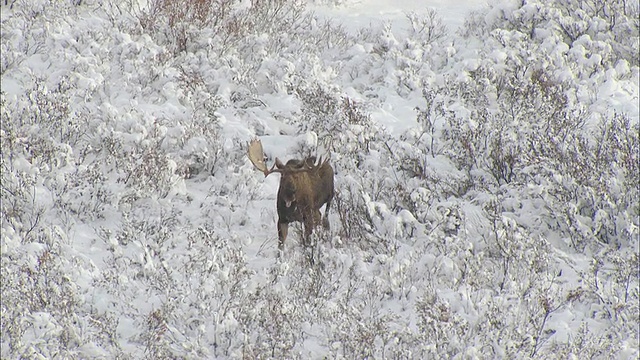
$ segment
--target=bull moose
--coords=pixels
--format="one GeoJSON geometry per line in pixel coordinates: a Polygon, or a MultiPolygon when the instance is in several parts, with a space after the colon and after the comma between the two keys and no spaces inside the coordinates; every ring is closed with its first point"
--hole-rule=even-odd
{"type": "Polygon", "coordinates": [[[278,217],[277,225],[279,242],[278,246],[280,251],[284,251],[284,243],[287,237],[289,222],[302,222],[304,226],[303,244],[307,247],[311,235],[315,226],[319,225],[321,221],[324,228],[329,229],[328,213],[334,194],[334,172],[327,157],[324,161],[321,156],[316,163],[316,157],[312,156],[302,160],[291,159],[284,165],[277,157],[273,166],[269,170],[264,161],[264,153],[260,139],[253,139],[248,145],[248,156],[253,165],[267,176],[273,173],[280,173],[281,175],[276,204],[278,217]],[[321,214],[320,209],[326,203],[324,219],[321,214]]]}

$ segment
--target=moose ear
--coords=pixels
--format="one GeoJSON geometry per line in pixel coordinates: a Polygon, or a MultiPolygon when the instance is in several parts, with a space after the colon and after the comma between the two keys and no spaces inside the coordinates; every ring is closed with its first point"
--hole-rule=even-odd
{"type": "Polygon", "coordinates": [[[316,157],[314,156],[309,156],[305,161],[308,166],[314,166],[316,162],[316,157]]]}
{"type": "Polygon", "coordinates": [[[275,162],[276,167],[280,169],[282,169],[286,166],[279,160],[280,159],[276,157],[275,162]]]}

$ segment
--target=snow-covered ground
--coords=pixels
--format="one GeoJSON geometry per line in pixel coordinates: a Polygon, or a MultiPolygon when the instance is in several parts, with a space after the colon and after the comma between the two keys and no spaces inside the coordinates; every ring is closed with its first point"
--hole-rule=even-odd
{"type": "Polygon", "coordinates": [[[437,359],[446,358],[573,358],[624,359],[639,357],[639,71],[638,2],[578,1],[426,1],[349,0],[210,1],[180,0],[111,2],[99,0],[69,1],[17,0],[2,4],[1,77],[2,302],[0,356],[4,358],[158,359],[163,358],[437,359]],[[247,142],[257,136],[263,143],[267,162],[316,154],[330,156],[335,171],[336,195],[329,212],[331,231],[317,229],[308,248],[301,244],[302,226],[292,226],[282,255],[278,257],[275,202],[280,176],[259,174],[246,157],[247,142]]]}
{"type": "Polygon", "coordinates": [[[337,2],[332,6],[313,4],[309,5],[309,9],[322,16],[344,25],[349,31],[356,32],[360,29],[372,26],[381,26],[388,22],[397,34],[402,34],[408,26],[406,19],[408,13],[424,14],[430,9],[435,10],[444,24],[452,30],[459,28],[464,24],[464,19],[469,12],[480,9],[488,3],[483,0],[454,0],[450,1],[444,0],[402,0],[398,1],[386,0],[347,0],[337,2]]]}

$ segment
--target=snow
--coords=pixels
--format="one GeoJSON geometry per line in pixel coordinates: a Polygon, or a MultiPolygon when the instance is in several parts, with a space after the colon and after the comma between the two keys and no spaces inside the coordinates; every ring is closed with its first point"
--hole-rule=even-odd
{"type": "Polygon", "coordinates": [[[346,0],[338,1],[336,6],[316,5],[309,6],[311,10],[322,16],[345,25],[349,31],[353,31],[370,26],[379,26],[384,23],[392,23],[395,30],[402,34],[406,29],[406,15],[410,13],[422,13],[429,9],[436,10],[446,25],[453,29],[457,28],[463,25],[465,14],[470,11],[479,9],[488,2],[484,0],[454,0],[450,1],[444,0],[367,0],[346,0]]]}
{"type": "Polygon", "coordinates": [[[249,1],[213,2],[218,8],[199,9],[192,0],[176,0],[170,9],[153,8],[155,1],[114,4],[100,0],[58,2],[18,0],[2,5],[1,82],[2,215],[1,220],[2,298],[1,358],[133,358],[637,358],[639,354],[638,219],[639,81],[637,23],[625,1],[597,14],[587,2],[538,1],[351,0],[283,1],[281,10],[249,1]],[[283,254],[278,254],[275,201],[281,175],[262,176],[245,156],[249,140],[261,139],[267,164],[310,155],[329,157],[335,172],[336,194],[328,212],[331,230],[315,229],[310,248],[302,246],[302,225],[291,224],[283,254]],[[559,25],[574,22],[585,26],[564,30],[559,25]]]}

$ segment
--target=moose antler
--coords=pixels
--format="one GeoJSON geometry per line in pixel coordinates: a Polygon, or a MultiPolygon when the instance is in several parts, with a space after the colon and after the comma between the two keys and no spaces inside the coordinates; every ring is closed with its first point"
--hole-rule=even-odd
{"type": "Polygon", "coordinates": [[[255,168],[263,172],[265,177],[274,172],[281,172],[280,169],[276,169],[275,163],[272,168],[268,169],[264,161],[264,153],[261,142],[257,137],[251,140],[248,146],[247,155],[250,161],[251,161],[255,168]]]}
{"type": "Polygon", "coordinates": [[[319,168],[328,162],[329,158],[324,160],[320,157],[319,161],[311,166],[304,161],[302,167],[296,168],[284,167],[277,157],[274,164],[269,170],[264,160],[264,153],[261,141],[257,138],[252,139],[248,145],[247,155],[254,167],[264,173],[265,177],[272,173],[284,173],[285,171],[288,173],[293,173],[311,171],[319,168]]]}
{"type": "Polygon", "coordinates": [[[324,159],[323,158],[321,155],[318,161],[314,166],[314,168],[319,168],[323,166],[329,162],[330,158],[328,157],[324,159]]]}

